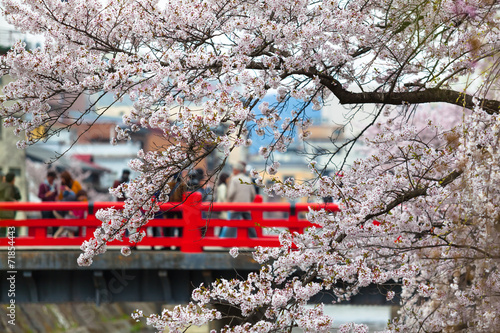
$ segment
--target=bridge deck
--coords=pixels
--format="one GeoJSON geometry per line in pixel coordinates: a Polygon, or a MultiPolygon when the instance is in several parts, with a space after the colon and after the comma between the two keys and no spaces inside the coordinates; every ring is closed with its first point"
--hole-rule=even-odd
{"type": "MultiPolygon", "coordinates": [[[[122,256],[119,251],[111,250],[97,257],[90,267],[81,267],[75,262],[80,252],[76,250],[34,251],[20,250],[15,253],[15,270],[8,268],[6,259],[0,262],[0,290],[8,291],[11,286],[8,277],[14,276],[15,303],[27,303],[94,302],[98,304],[105,302],[124,302],[128,301],[151,302],[161,302],[167,304],[187,303],[190,299],[191,291],[202,283],[209,284],[217,278],[233,278],[245,276],[251,271],[258,270],[259,266],[249,255],[242,254],[236,259],[231,257],[227,252],[184,253],[175,251],[136,251],[128,257],[122,256]]],[[[12,297],[8,297],[8,292],[3,292],[0,297],[0,303],[8,303],[12,297]]],[[[0,251],[2,256],[5,251],[0,251]]]]}
{"type": "MultiPolygon", "coordinates": [[[[9,291],[9,276],[15,275],[15,297],[16,303],[94,302],[98,304],[105,302],[160,302],[164,304],[178,304],[190,302],[191,291],[202,283],[208,285],[219,278],[244,278],[249,272],[258,270],[260,266],[252,259],[251,255],[243,252],[236,258],[231,257],[227,251],[221,252],[185,253],[174,251],[139,250],[127,257],[122,256],[119,251],[111,250],[95,258],[93,265],[88,267],[77,266],[76,259],[80,252],[76,250],[30,251],[29,250],[16,251],[15,273],[10,273],[5,260],[0,261],[0,290],[9,291]]],[[[379,290],[385,286],[370,286],[351,299],[350,304],[390,305],[379,290]]],[[[329,294],[322,294],[311,301],[328,303],[333,300],[329,294]]],[[[11,299],[6,291],[0,295],[0,303],[8,303],[11,299]]],[[[398,286],[390,286],[391,289],[399,290],[398,286]]],[[[2,256],[5,251],[0,251],[2,256]]]]}

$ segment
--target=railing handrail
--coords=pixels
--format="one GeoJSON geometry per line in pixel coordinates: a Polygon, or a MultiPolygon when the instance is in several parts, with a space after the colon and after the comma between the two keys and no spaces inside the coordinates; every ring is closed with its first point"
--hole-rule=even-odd
{"type": "MultiPolygon", "coordinates": [[[[323,204],[319,203],[286,203],[282,202],[276,203],[255,202],[249,203],[248,202],[242,203],[237,202],[225,203],[220,203],[200,202],[199,205],[201,211],[250,211],[273,212],[288,212],[295,207],[296,212],[301,212],[306,211],[310,208],[317,209],[326,209],[332,211],[339,211],[338,205],[330,203],[323,204]]],[[[105,208],[110,208],[114,207],[120,209],[124,207],[124,202],[83,202],[79,201],[27,202],[0,202],[0,210],[29,211],[75,210],[83,210],[87,211],[92,208],[95,211],[105,208]]],[[[162,211],[172,210],[173,211],[181,211],[186,202],[169,202],[160,205],[162,211]]]]}

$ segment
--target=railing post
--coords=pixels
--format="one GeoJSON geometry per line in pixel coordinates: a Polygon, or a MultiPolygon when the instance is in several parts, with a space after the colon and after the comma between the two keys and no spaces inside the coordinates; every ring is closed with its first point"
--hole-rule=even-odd
{"type": "Polygon", "coordinates": [[[183,213],[183,230],[181,244],[181,252],[187,252],[194,253],[203,251],[203,248],[201,244],[202,237],[201,236],[200,228],[204,226],[204,222],[201,213],[200,205],[202,198],[201,193],[195,192],[190,194],[182,205],[183,213]]]}
{"type": "MultiPolygon", "coordinates": [[[[259,238],[263,236],[262,224],[263,222],[263,211],[258,210],[260,211],[251,211],[252,221],[254,222],[255,226],[256,233],[259,238]]],[[[263,197],[260,195],[256,195],[255,199],[254,200],[254,204],[259,204],[263,202],[263,197]]],[[[248,230],[247,228],[247,232],[248,234],[248,230]]]]}
{"type": "MultiPolygon", "coordinates": [[[[31,233],[36,240],[46,239],[47,237],[47,227],[29,227],[28,231],[31,236],[31,233]],[[33,231],[30,230],[34,229],[33,230],[33,231]]],[[[53,229],[53,235],[57,229],[57,226],[54,231],[53,229]]]]}
{"type": "MultiPolygon", "coordinates": [[[[29,221],[28,219],[27,228],[28,230],[27,235],[28,237],[32,237],[36,239],[49,238],[47,237],[48,231],[48,227],[35,226],[31,226],[29,225],[29,221]]],[[[55,233],[55,230],[52,232],[55,233]]]]}

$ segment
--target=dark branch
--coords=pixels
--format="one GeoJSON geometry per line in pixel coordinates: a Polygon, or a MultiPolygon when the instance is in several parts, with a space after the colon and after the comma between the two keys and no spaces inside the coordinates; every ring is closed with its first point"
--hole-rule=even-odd
{"type": "MultiPolygon", "coordinates": [[[[299,70],[282,74],[282,79],[294,75],[303,75],[310,78],[319,77],[321,83],[333,93],[339,100],[340,104],[379,104],[392,105],[419,104],[437,102],[447,103],[467,108],[471,110],[475,107],[474,96],[466,93],[448,89],[432,88],[403,92],[361,92],[357,93],[349,91],[343,87],[341,83],[329,75],[319,72],[313,68],[307,70],[299,70]]],[[[478,99],[477,104],[489,114],[498,114],[500,110],[500,101],[488,99],[478,99]]],[[[263,69],[264,66],[260,63],[252,63],[251,69],[263,69]]]]}
{"type": "MultiPolygon", "coordinates": [[[[473,96],[465,93],[446,89],[431,88],[419,91],[399,92],[386,93],[382,92],[366,92],[356,93],[348,91],[342,87],[340,83],[335,81],[325,82],[327,80],[322,80],[323,84],[332,91],[339,100],[340,104],[382,104],[393,105],[416,104],[439,102],[443,102],[467,108],[472,110],[474,107],[473,96]]],[[[487,99],[479,99],[479,105],[489,114],[498,114],[500,110],[500,101],[487,99]]]]}
{"type": "MultiPolygon", "coordinates": [[[[365,217],[365,220],[370,220],[376,217],[389,212],[396,207],[401,204],[410,200],[421,196],[425,196],[427,194],[428,186],[423,187],[415,189],[411,191],[405,193],[399,196],[388,204],[385,209],[376,213],[370,214],[365,217]]],[[[447,186],[449,184],[459,177],[463,172],[455,170],[439,181],[439,185],[443,187],[447,186]]]]}

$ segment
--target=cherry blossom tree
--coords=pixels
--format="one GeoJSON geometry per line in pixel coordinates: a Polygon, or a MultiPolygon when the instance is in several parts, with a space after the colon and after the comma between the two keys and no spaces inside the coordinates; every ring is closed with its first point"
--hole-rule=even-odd
{"type": "MultiPolygon", "coordinates": [[[[372,153],[333,176],[325,176],[313,161],[309,166],[317,179],[314,184],[277,179],[266,190],[291,199],[310,195],[340,198],[343,208],[339,213],[310,210],[308,219],[323,228],[310,227],[304,234],[281,233],[281,248],[257,248],[252,254],[262,269],[242,280],[222,280],[194,289],[191,304],[146,317],[149,325],[179,333],[187,327],[221,319],[226,315],[211,306],[222,303],[236,309],[238,321],[222,329],[227,332],[286,332],[297,326],[308,332],[329,331],[336,320],[323,314],[322,304],[308,309],[307,300],[321,292],[330,292],[338,303],[348,299],[370,284],[399,283],[402,287],[400,316],[387,326],[390,331],[454,332],[459,331],[491,332],[500,327],[499,221],[499,101],[496,97],[499,41],[498,4],[495,0],[349,0],[314,1],[298,0],[177,0],[173,1],[127,0],[106,1],[94,0],[2,0],[3,11],[8,21],[23,31],[45,36],[44,46],[30,51],[19,41],[1,60],[1,73],[15,78],[2,91],[0,114],[20,137],[20,149],[71,126],[93,126],[86,114],[104,115],[108,107],[97,107],[107,93],[117,101],[130,97],[134,107],[122,118],[127,127],[117,129],[116,142],[143,128],[159,129],[172,144],[149,152],[140,151],[129,166],[141,176],[111,192],[118,196],[123,191],[128,195],[123,211],[111,209],[97,213],[104,224],[82,248],[79,265],[91,265],[93,257],[106,251],[106,241],[121,239],[127,228],[136,243],[145,235],[137,231],[157,212],[159,203],[168,201],[168,183],[174,174],[193,168],[200,160],[217,150],[225,156],[210,177],[215,178],[234,148],[251,144],[252,135],[271,135],[273,144],[260,149],[261,156],[272,163],[274,154],[284,153],[293,139],[291,128],[299,128],[305,141],[311,123],[305,111],[309,105],[318,110],[329,97],[355,111],[366,104],[375,106],[368,125],[338,149],[350,150],[365,133],[372,153]],[[409,120],[419,117],[418,104],[457,105],[459,123],[448,129],[433,118],[414,124],[409,120]],[[287,119],[281,119],[281,112],[292,98],[301,102],[287,119]],[[367,130],[389,114],[376,133],[367,130]],[[270,94],[277,96],[274,105],[261,100],[270,94]],[[44,136],[32,135],[43,124],[44,136]],[[256,127],[248,129],[248,122],[255,121],[256,127]],[[89,102],[79,107],[81,98],[89,102]]],[[[353,323],[340,326],[340,332],[365,332],[367,327],[353,323]]],[[[253,175],[261,187],[263,174],[256,170],[253,175]]],[[[268,170],[273,174],[279,165],[275,161],[268,170]]],[[[392,300],[395,291],[389,290],[385,295],[392,300]]],[[[135,319],[146,316],[137,310],[135,319]]]]}

